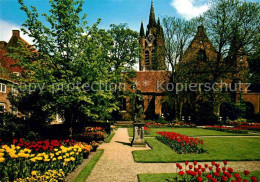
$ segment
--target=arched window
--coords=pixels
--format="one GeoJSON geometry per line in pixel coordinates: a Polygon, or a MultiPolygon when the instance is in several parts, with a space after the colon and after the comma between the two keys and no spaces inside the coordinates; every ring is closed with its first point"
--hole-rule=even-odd
{"type": "Polygon", "coordinates": [[[197,56],[197,60],[200,61],[205,61],[203,62],[207,61],[207,58],[205,50],[202,50],[202,49],[198,51],[197,56]]]}
{"type": "Polygon", "coordinates": [[[156,56],[155,54],[155,50],[153,48],[152,53],[152,61],[154,64],[156,56]]]}
{"type": "Polygon", "coordinates": [[[149,51],[147,49],[145,52],[145,67],[148,67],[150,65],[149,56],[149,51]]]}

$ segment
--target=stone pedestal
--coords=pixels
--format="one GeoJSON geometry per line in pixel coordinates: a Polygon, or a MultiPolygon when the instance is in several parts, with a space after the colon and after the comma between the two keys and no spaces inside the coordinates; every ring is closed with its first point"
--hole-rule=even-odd
{"type": "Polygon", "coordinates": [[[133,123],[133,138],[131,144],[132,147],[146,147],[146,145],[144,139],[144,129],[145,123],[141,122],[141,123],[134,122],[136,123],[133,123]]]}

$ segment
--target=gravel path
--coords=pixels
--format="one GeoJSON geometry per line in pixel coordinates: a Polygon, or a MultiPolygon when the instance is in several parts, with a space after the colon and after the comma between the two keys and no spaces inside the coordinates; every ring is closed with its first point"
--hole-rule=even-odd
{"type": "MultiPolygon", "coordinates": [[[[149,146],[145,149],[137,148],[131,148],[128,133],[126,128],[119,128],[110,143],[105,143],[100,146],[100,148],[105,150],[104,153],[92,171],[90,175],[87,180],[87,182],[138,182],[137,174],[146,173],[172,173],[176,172],[175,163],[135,163],[132,154],[132,150],[150,150],[149,146]]],[[[242,171],[245,169],[250,169],[250,171],[260,171],[260,161],[251,161],[249,162],[229,162],[227,166],[232,167],[237,171],[242,171]]]]}

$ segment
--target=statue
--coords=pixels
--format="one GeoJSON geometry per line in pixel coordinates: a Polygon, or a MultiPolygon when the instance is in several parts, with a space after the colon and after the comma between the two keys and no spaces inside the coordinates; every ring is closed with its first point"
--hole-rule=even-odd
{"type": "Polygon", "coordinates": [[[133,130],[133,139],[131,143],[131,146],[134,147],[146,147],[146,145],[144,139],[144,127],[145,123],[142,121],[141,117],[142,117],[144,113],[143,104],[143,97],[140,90],[137,90],[135,101],[134,117],[133,130]]]}
{"type": "Polygon", "coordinates": [[[141,117],[142,117],[144,113],[143,104],[143,95],[142,97],[141,92],[142,91],[138,90],[137,91],[135,102],[135,106],[134,121],[136,123],[140,123],[142,122],[141,117]]]}

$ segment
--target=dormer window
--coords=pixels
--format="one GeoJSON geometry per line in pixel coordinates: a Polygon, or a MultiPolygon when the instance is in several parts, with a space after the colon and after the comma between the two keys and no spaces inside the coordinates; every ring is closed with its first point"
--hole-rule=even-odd
{"type": "Polygon", "coordinates": [[[0,83],[0,92],[2,93],[6,93],[6,85],[2,83],[0,83]]]}
{"type": "Polygon", "coordinates": [[[18,77],[20,76],[20,73],[18,72],[13,72],[14,75],[18,77]]]}

